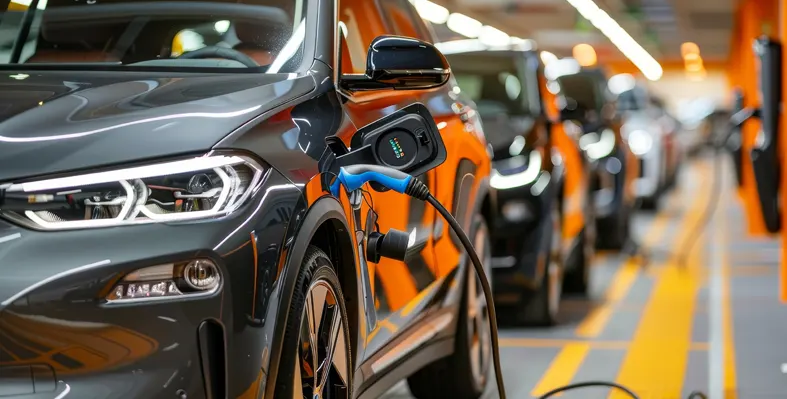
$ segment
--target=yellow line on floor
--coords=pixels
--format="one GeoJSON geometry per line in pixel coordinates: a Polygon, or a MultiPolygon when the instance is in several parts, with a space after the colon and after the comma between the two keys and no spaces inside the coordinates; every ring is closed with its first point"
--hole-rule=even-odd
{"type": "MultiPolygon", "coordinates": [[[[628,259],[616,272],[605,294],[604,303],[590,312],[576,328],[575,333],[578,337],[588,338],[597,337],[604,329],[607,326],[616,306],[625,298],[638,276],[641,268],[637,259],[628,259]]],[[[654,219],[646,234],[642,244],[646,247],[650,247],[661,241],[665,232],[669,219],[665,213],[659,213],[654,219]]]]}
{"type": "Polygon", "coordinates": [[[589,343],[570,343],[565,345],[558,355],[554,358],[549,368],[532,391],[531,396],[538,397],[557,387],[563,386],[569,384],[579,368],[590,349],[589,343]]]}
{"type": "MultiPolygon", "coordinates": [[[[579,344],[586,345],[591,349],[614,350],[627,350],[630,346],[632,342],[624,341],[610,341],[588,340],[566,339],[550,339],[528,338],[501,338],[499,341],[500,347],[542,348],[561,348],[579,344]]],[[[707,351],[709,346],[707,342],[694,342],[689,344],[692,351],[707,351]]]]}
{"type": "MultiPolygon", "coordinates": [[[[619,268],[606,291],[604,303],[590,312],[576,329],[575,334],[583,338],[593,338],[598,336],[608,324],[616,306],[624,299],[639,275],[640,266],[637,259],[628,260],[619,268]]],[[[579,368],[583,362],[591,346],[595,348],[604,345],[593,342],[579,342],[562,343],[561,350],[556,356],[531,393],[532,396],[540,396],[556,387],[570,383],[579,368]]],[[[668,217],[661,213],[656,216],[650,226],[643,242],[644,246],[651,246],[660,241],[666,229],[668,217]]],[[[628,348],[628,343],[623,343],[622,349],[628,348]]],[[[672,197],[670,203],[674,202],[672,197]]]]}
{"type": "MultiPolygon", "coordinates": [[[[692,326],[697,295],[702,282],[700,259],[705,240],[701,236],[688,259],[686,268],[682,269],[671,259],[659,268],[652,292],[639,323],[636,333],[618,374],[616,382],[629,388],[642,397],[663,398],[680,398],[684,380],[690,347],[692,326]]],[[[702,207],[706,206],[708,195],[708,183],[707,178],[695,193],[687,193],[689,198],[693,198],[691,205],[683,215],[679,233],[671,248],[680,248],[702,216],[702,207]]],[[[629,399],[627,395],[619,391],[613,391],[609,397],[616,399],[629,399]]],[[[701,170],[708,171],[704,166],[701,170]]]]}

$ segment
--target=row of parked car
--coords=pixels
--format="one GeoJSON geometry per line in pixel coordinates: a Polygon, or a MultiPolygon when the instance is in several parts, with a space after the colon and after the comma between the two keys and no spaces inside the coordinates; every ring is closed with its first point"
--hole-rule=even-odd
{"type": "Polygon", "coordinates": [[[630,75],[618,75],[608,79],[601,68],[582,68],[572,59],[562,59],[544,65],[537,51],[511,48],[461,51],[452,46],[443,48],[461,92],[476,104],[494,158],[490,183],[496,194],[496,213],[491,230],[493,280],[496,304],[501,315],[516,323],[546,325],[555,324],[562,292],[587,295],[591,265],[596,248],[620,250],[631,240],[631,216],[639,208],[657,209],[664,193],[675,185],[683,152],[676,139],[678,123],[665,109],[664,105],[630,75]]]}
{"type": "Polygon", "coordinates": [[[523,323],[554,324],[563,290],[585,293],[595,247],[619,248],[626,243],[639,198],[657,198],[674,175],[668,133],[647,122],[627,130],[627,120],[656,111],[639,96],[616,110],[603,73],[561,63],[545,66],[533,51],[511,50],[447,53],[450,62],[432,45],[435,35],[408,0],[225,0],[164,2],[53,0],[14,5],[4,14],[5,73],[0,92],[0,271],[0,393],[9,395],[87,398],[375,398],[406,377],[416,398],[479,398],[490,380],[489,312],[460,242],[435,210],[418,200],[373,186],[351,192],[330,190],[343,158],[352,149],[389,149],[385,161],[417,176],[456,217],[493,273],[498,305],[523,323]],[[405,259],[382,256],[374,244],[396,229],[410,237],[405,259]],[[404,154],[444,154],[439,167],[407,171],[404,154]]]}

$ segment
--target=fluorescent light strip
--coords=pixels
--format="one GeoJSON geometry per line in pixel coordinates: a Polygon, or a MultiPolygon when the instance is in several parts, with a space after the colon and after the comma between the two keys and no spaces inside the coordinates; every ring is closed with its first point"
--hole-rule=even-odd
{"type": "Polygon", "coordinates": [[[482,23],[468,16],[458,13],[451,13],[446,22],[448,28],[457,33],[470,38],[477,38],[481,32],[483,25],[482,23]]]}
{"type": "MultiPolygon", "coordinates": [[[[489,25],[485,25],[477,20],[460,13],[451,13],[447,8],[427,0],[409,0],[421,17],[426,20],[436,24],[446,24],[449,29],[470,39],[468,40],[457,40],[455,45],[448,45],[445,51],[441,48],[442,51],[461,52],[513,45],[518,45],[527,51],[535,48],[535,43],[531,40],[525,40],[510,36],[506,33],[489,25]]],[[[452,43],[453,41],[438,44],[452,43]]]]}
{"type": "Polygon", "coordinates": [[[655,81],[661,78],[663,70],[660,64],[640,45],[612,18],[595,4],[593,0],[565,0],[570,4],[585,18],[598,29],[628,58],[636,65],[647,79],[655,81]]]}
{"type": "Polygon", "coordinates": [[[427,0],[411,0],[411,2],[414,6],[421,17],[433,23],[440,24],[446,23],[451,13],[444,7],[427,0]]]}

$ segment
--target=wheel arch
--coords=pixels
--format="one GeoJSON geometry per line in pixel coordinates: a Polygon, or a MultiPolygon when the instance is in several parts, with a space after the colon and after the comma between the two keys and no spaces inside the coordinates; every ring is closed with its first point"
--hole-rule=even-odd
{"type": "Polygon", "coordinates": [[[335,198],[326,196],[315,201],[307,210],[301,222],[295,227],[296,232],[283,261],[285,265],[281,279],[281,288],[270,347],[270,360],[264,397],[274,396],[283,349],[284,336],[287,324],[292,297],[300,270],[307,248],[312,245],[317,246],[327,254],[333,263],[345,297],[349,301],[347,307],[353,357],[357,346],[358,295],[357,280],[355,276],[356,265],[349,224],[341,204],[335,198]]]}

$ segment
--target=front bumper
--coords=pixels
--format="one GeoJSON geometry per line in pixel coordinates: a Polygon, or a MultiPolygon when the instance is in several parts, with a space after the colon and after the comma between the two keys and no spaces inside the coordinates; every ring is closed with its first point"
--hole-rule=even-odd
{"type": "Polygon", "coordinates": [[[557,200],[555,189],[557,185],[551,179],[546,182],[537,182],[515,188],[497,191],[497,214],[494,227],[491,231],[493,283],[496,301],[505,302],[514,301],[529,288],[533,287],[538,276],[540,257],[544,257],[544,248],[548,248],[552,234],[552,225],[551,210],[553,202],[557,200]],[[527,210],[523,212],[511,212],[511,207],[519,207],[527,210]],[[513,217],[522,214],[524,217],[513,217]]]}
{"type": "Polygon", "coordinates": [[[625,200],[626,166],[626,159],[622,151],[617,151],[610,155],[600,159],[593,164],[592,181],[593,193],[593,197],[595,208],[595,214],[598,221],[603,223],[604,219],[614,219],[617,214],[622,210],[625,200]]]}
{"type": "Polygon", "coordinates": [[[272,170],[259,193],[241,212],[220,220],[195,223],[140,225],[98,229],[51,232],[31,231],[0,220],[0,269],[4,276],[0,281],[0,397],[22,399],[68,397],[84,399],[99,398],[206,398],[205,377],[224,380],[228,397],[238,397],[250,389],[257,390],[264,379],[262,356],[272,334],[276,301],[271,301],[278,262],[289,218],[302,193],[277,173],[272,170]],[[194,259],[209,258],[222,270],[222,284],[214,294],[197,298],[159,298],[155,301],[109,303],[103,298],[121,277],[139,268],[194,259]],[[222,364],[206,364],[204,349],[208,345],[218,350],[217,360],[225,359],[222,364]],[[221,333],[208,336],[199,329],[207,321],[221,333]]]}

